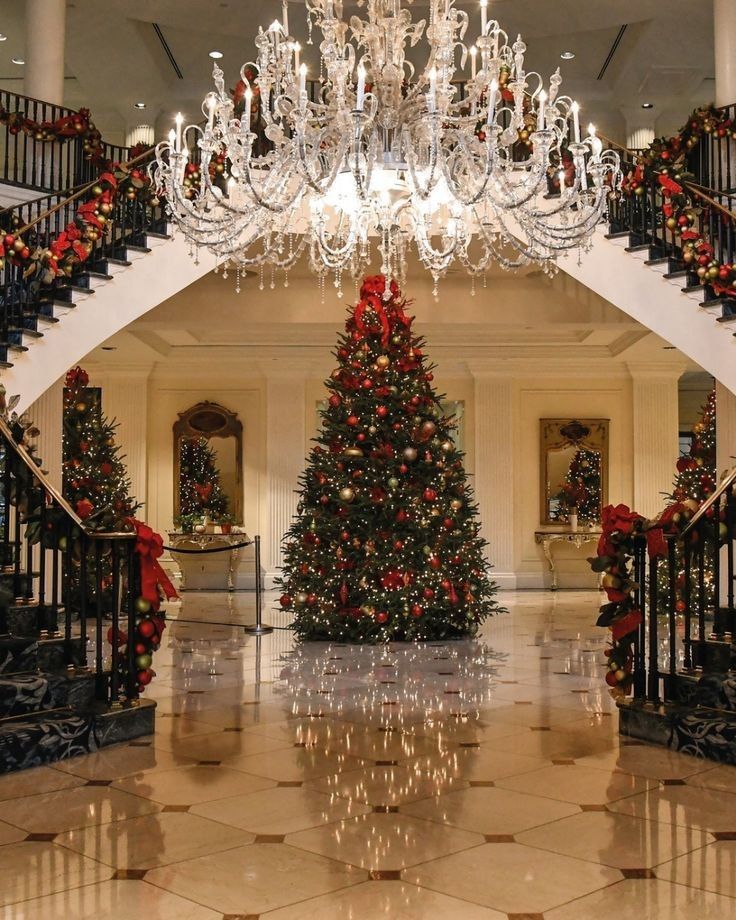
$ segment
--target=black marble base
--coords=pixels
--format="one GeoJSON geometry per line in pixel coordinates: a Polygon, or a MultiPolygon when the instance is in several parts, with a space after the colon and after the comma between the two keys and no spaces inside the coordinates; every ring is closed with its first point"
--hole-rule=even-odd
{"type": "Polygon", "coordinates": [[[619,705],[620,734],[666,747],[671,750],[723,763],[736,764],[736,712],[697,706],[684,706],[676,704],[664,704],[659,706],[627,702],[619,705]]]}

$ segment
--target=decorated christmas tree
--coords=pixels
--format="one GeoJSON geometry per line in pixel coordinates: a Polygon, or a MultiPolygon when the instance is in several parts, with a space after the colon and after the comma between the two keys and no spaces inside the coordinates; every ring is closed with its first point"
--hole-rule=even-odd
{"type": "Polygon", "coordinates": [[[497,610],[495,585],[489,578],[477,511],[463,466],[463,457],[452,441],[452,418],[443,417],[433,385],[432,367],[425,364],[422,340],[412,334],[412,321],[394,281],[387,290],[384,276],[365,278],[358,305],[351,311],[336,350],[337,365],[326,384],[330,393],[327,407],[322,413],[322,428],[300,480],[298,515],[286,536],[281,606],[294,614],[294,630],[303,639],[369,642],[410,639],[425,640],[473,635],[486,617],[497,610]]]}
{"type": "MultiPolygon", "coordinates": [[[[677,472],[670,500],[686,504],[694,513],[716,488],[716,394],[714,389],[709,395],[698,422],[693,426],[690,450],[678,459],[676,464],[677,472]]],[[[715,543],[707,538],[704,547],[706,606],[712,606],[715,591],[714,570],[715,543]]],[[[675,610],[682,613],[685,609],[685,566],[684,557],[676,559],[675,610]]],[[[666,566],[659,566],[658,594],[661,609],[666,610],[669,604],[669,578],[666,566]]],[[[692,573],[691,597],[695,597],[698,572],[694,569],[692,573]]]]}
{"type": "Polygon", "coordinates": [[[185,526],[201,519],[206,515],[216,522],[228,514],[229,506],[228,497],[221,486],[221,476],[217,461],[217,455],[206,438],[183,438],[180,447],[180,463],[179,486],[180,504],[179,523],[185,526]]]}
{"type": "Polygon", "coordinates": [[[108,532],[132,530],[130,521],[140,506],[130,494],[130,484],[124,462],[115,441],[116,423],[107,419],[101,412],[98,391],[90,388],[88,374],[78,367],[68,373],[65,381],[63,419],[63,493],[73,509],[90,529],[108,532]]]}
{"type": "Polygon", "coordinates": [[[568,508],[576,507],[579,521],[599,523],[601,519],[600,464],[600,455],[597,451],[581,448],[576,451],[571,462],[562,487],[562,491],[567,498],[567,503],[561,500],[561,504],[567,504],[568,508]]]}

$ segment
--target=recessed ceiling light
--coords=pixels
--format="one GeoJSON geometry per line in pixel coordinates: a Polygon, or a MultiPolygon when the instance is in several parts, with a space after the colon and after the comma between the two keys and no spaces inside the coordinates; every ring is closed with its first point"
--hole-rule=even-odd
{"type": "Polygon", "coordinates": [[[564,60],[571,60],[575,58],[575,53],[570,51],[565,51],[560,54],[560,58],[564,60]]]}
{"type": "Polygon", "coordinates": [[[3,42],[7,40],[7,36],[4,34],[0,33],[0,42],[3,42]]]}
{"type": "Polygon", "coordinates": [[[222,52],[217,50],[212,50],[214,51],[209,52],[209,56],[213,59],[220,59],[224,56],[222,52]]]}
{"type": "Polygon", "coordinates": [[[25,64],[25,60],[20,58],[12,58],[11,60],[13,64],[19,65],[23,65],[25,64]]]}
{"type": "Polygon", "coordinates": [[[146,107],[146,103],[141,101],[139,101],[134,103],[134,107],[137,109],[145,109],[146,107]]]}
{"type": "Polygon", "coordinates": [[[641,107],[645,109],[650,109],[654,107],[653,103],[649,102],[645,102],[641,104],[641,107]]]}

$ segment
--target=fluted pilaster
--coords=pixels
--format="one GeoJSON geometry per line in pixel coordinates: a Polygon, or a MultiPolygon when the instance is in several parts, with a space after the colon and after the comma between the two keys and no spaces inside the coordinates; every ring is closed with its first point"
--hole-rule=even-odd
{"type": "Polygon", "coordinates": [[[40,432],[37,442],[38,455],[43,459],[43,469],[47,471],[50,481],[57,489],[61,489],[62,481],[62,446],[63,424],[63,380],[58,380],[37,400],[26,410],[40,432]]]}
{"type": "Polygon", "coordinates": [[[679,371],[661,371],[630,367],[632,377],[633,421],[634,509],[649,518],[657,514],[663,509],[663,493],[670,493],[675,475],[675,461],[678,455],[679,414],[678,409],[678,387],[679,371]]]}
{"type": "Polygon", "coordinates": [[[102,409],[107,419],[117,422],[116,440],[124,459],[131,485],[131,494],[140,502],[145,504],[147,489],[148,377],[151,372],[147,369],[128,368],[120,371],[108,371],[91,374],[91,386],[102,386],[102,409]]]}
{"type": "Polygon", "coordinates": [[[283,563],[282,540],[296,512],[297,498],[296,491],[298,478],[304,467],[306,431],[305,392],[306,371],[293,368],[287,372],[283,368],[267,371],[266,399],[267,423],[267,468],[266,517],[264,532],[265,563],[269,579],[275,575],[283,563]]]}
{"type": "Polygon", "coordinates": [[[487,554],[494,567],[493,576],[502,588],[515,588],[516,582],[514,567],[514,500],[513,477],[513,447],[515,388],[514,381],[502,376],[471,368],[475,381],[475,476],[474,485],[482,522],[482,533],[489,544],[487,554]]]}

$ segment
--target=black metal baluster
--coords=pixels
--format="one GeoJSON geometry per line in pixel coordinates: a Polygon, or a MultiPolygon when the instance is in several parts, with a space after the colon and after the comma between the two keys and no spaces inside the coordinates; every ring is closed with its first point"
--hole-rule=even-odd
{"type": "Polygon", "coordinates": [[[684,635],[684,667],[689,670],[693,668],[692,647],[692,593],[691,589],[692,569],[692,545],[688,534],[682,542],[682,547],[684,558],[684,584],[683,588],[684,594],[685,612],[684,635]]]}
{"type": "Polygon", "coordinates": [[[648,581],[649,597],[648,678],[647,696],[650,702],[659,702],[658,621],[658,558],[653,556],[649,559],[648,581]]]}
{"type": "MultiPolygon", "coordinates": [[[[119,639],[120,631],[119,626],[120,592],[120,563],[119,544],[114,539],[110,544],[110,555],[112,567],[112,597],[111,601],[112,621],[112,633],[110,689],[110,700],[113,706],[119,703],[119,670],[120,666],[119,657],[119,639]]],[[[133,642],[133,636],[129,633],[128,638],[129,643],[133,642]]]]}
{"type": "Polygon", "coordinates": [[[21,540],[20,507],[22,496],[22,477],[19,473],[14,453],[10,452],[9,457],[15,484],[15,500],[13,508],[13,594],[15,601],[22,601],[21,568],[21,540]]]}
{"type": "Polygon", "coordinates": [[[705,549],[704,528],[699,526],[697,533],[697,577],[698,599],[698,625],[699,659],[698,663],[702,667],[703,663],[706,624],[705,567],[705,549]]]}
{"type": "MultiPolygon", "coordinates": [[[[93,585],[96,617],[95,634],[96,645],[95,656],[95,664],[97,695],[98,699],[108,703],[108,685],[104,675],[103,660],[103,601],[101,587],[101,542],[99,538],[95,538],[93,542],[94,550],[94,572],[93,585]]],[[[84,592],[88,589],[86,584],[81,587],[84,592]]]]}
{"type": "Polygon", "coordinates": [[[633,689],[635,699],[645,699],[647,683],[645,650],[646,642],[646,618],[647,614],[645,588],[645,557],[644,540],[637,538],[634,545],[634,569],[635,577],[638,587],[636,592],[639,608],[642,615],[642,620],[638,628],[634,645],[634,680],[633,689]]]}
{"type": "Polygon", "coordinates": [[[135,601],[138,595],[140,582],[139,559],[135,552],[135,539],[127,541],[126,552],[127,571],[128,577],[126,606],[127,622],[127,631],[129,638],[127,645],[126,696],[128,701],[138,699],[137,673],[135,663],[136,610],[135,601]]]}
{"type": "Polygon", "coordinates": [[[88,642],[87,629],[87,596],[86,587],[88,583],[88,561],[90,550],[90,541],[86,534],[82,534],[80,542],[81,550],[78,579],[78,596],[77,601],[79,608],[80,642],[84,658],[83,664],[87,666],[87,646],[88,642]]]}
{"type": "MultiPolygon", "coordinates": [[[[676,544],[674,538],[667,540],[668,601],[669,651],[669,672],[671,676],[675,675],[677,668],[676,611],[675,607],[676,599],[676,544]]],[[[671,694],[666,691],[666,698],[670,698],[671,694]]],[[[667,690],[667,683],[664,684],[667,690]]]]}

